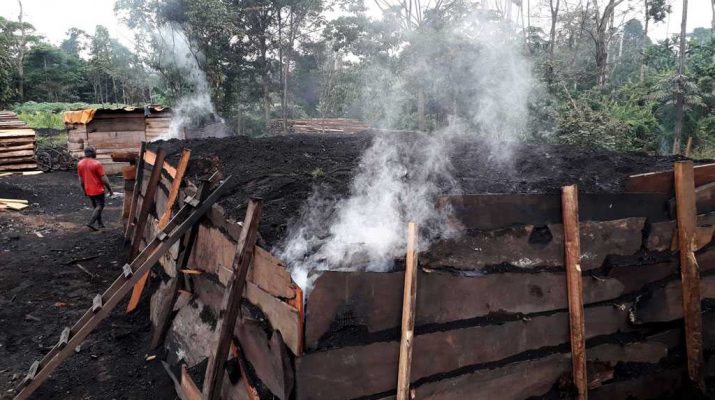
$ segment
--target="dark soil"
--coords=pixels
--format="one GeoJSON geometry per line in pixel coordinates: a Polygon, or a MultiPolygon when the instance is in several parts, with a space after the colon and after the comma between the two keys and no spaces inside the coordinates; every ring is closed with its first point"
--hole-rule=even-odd
{"type": "MultiPolygon", "coordinates": [[[[234,218],[241,219],[247,199],[252,195],[265,199],[261,228],[262,238],[273,245],[285,235],[287,221],[298,216],[301,206],[317,186],[337,197],[348,196],[351,181],[362,154],[372,144],[375,134],[367,132],[354,135],[293,135],[258,138],[238,137],[153,143],[154,148],[161,146],[167,150],[171,162],[175,165],[183,147],[192,149],[192,160],[187,175],[194,180],[209,175],[218,168],[224,175],[233,175],[228,195],[220,202],[234,218]]],[[[582,192],[617,192],[623,189],[624,180],[628,175],[672,168],[674,157],[657,157],[635,153],[618,153],[595,148],[582,148],[564,145],[522,144],[513,150],[513,157],[501,163],[494,160],[485,146],[472,140],[460,139],[450,156],[454,175],[463,193],[555,192],[566,184],[577,184],[582,192]]],[[[419,140],[420,134],[400,133],[388,133],[399,136],[398,140],[411,141],[419,140]]]]}
{"type": "MultiPolygon", "coordinates": [[[[32,205],[21,212],[0,212],[0,391],[0,398],[10,398],[33,361],[41,359],[57,341],[63,328],[74,324],[91,304],[93,295],[104,291],[119,274],[126,257],[119,217],[122,199],[109,199],[105,211],[106,230],[91,233],[83,224],[90,218],[89,202],[79,191],[75,174],[67,171],[31,176],[0,177],[0,198],[19,198],[28,200],[32,205]],[[93,277],[82,271],[76,264],[83,266],[93,277]]],[[[125,314],[126,300],[82,344],[79,352],[68,358],[34,394],[35,399],[171,399],[175,398],[173,386],[158,361],[146,361],[150,330],[146,298],[142,305],[144,309],[129,315],[125,314]]],[[[120,182],[113,179],[113,187],[121,188],[120,182]]]]}

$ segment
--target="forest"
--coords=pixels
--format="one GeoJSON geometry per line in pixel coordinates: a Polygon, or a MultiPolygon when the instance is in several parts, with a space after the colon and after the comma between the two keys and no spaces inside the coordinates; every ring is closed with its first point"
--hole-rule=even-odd
{"type": "Polygon", "coordinates": [[[88,104],[162,104],[204,113],[216,113],[241,135],[263,136],[270,121],[274,119],[343,117],[361,119],[378,128],[438,132],[460,120],[470,129],[503,132],[498,139],[597,146],[615,150],[666,154],[683,152],[689,137],[693,143],[693,157],[715,157],[715,60],[713,28],[681,26],[680,34],[652,42],[648,29],[669,19],[672,9],[685,4],[668,0],[499,0],[488,2],[461,0],[346,0],[116,0],[115,13],[135,34],[134,49],[123,46],[101,25],[92,33],[72,28],[58,47],[49,43],[22,14],[15,20],[0,18],[0,108],[15,109],[27,118],[43,116],[56,126],[58,112],[88,104]],[[518,119],[504,109],[516,98],[528,109],[518,119]],[[489,118],[473,116],[490,113],[489,118]]]}

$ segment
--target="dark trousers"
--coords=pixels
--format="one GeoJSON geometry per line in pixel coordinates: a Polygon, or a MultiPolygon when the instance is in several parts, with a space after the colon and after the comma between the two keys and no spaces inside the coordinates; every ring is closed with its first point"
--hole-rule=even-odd
{"type": "Polygon", "coordinates": [[[92,225],[96,222],[101,226],[103,226],[102,216],[102,212],[105,206],[105,193],[101,193],[103,194],[89,196],[92,206],[94,210],[92,214],[92,217],[88,225],[92,225]]]}

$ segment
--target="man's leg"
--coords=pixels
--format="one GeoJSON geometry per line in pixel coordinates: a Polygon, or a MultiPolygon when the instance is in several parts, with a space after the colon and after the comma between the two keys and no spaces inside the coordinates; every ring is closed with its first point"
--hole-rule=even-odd
{"type": "Polygon", "coordinates": [[[105,206],[105,194],[103,193],[97,196],[97,208],[98,212],[97,219],[98,225],[101,229],[105,227],[102,220],[102,213],[105,206]]]}
{"type": "Polygon", "coordinates": [[[93,208],[93,212],[90,220],[88,224],[87,225],[90,229],[95,230],[97,230],[93,225],[98,218],[101,213],[102,212],[98,212],[97,203],[96,196],[89,196],[93,208]]]}

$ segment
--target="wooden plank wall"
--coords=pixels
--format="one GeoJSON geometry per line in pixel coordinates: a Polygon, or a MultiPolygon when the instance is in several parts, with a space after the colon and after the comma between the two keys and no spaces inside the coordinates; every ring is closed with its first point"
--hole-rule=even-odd
{"type": "MultiPolygon", "coordinates": [[[[171,354],[184,354],[183,360],[191,368],[206,359],[215,347],[214,335],[223,292],[231,274],[230,268],[241,227],[237,222],[227,219],[220,205],[214,205],[206,219],[201,223],[188,266],[189,272],[176,277],[175,265],[178,254],[178,246],[160,261],[162,268],[160,275],[162,282],[151,298],[151,317],[154,324],[160,311],[170,299],[168,295],[172,280],[188,278],[191,282],[192,292],[179,297],[177,303],[173,305],[175,314],[164,344],[171,354]]],[[[263,386],[280,399],[288,399],[294,387],[291,355],[301,354],[303,337],[301,312],[288,303],[296,297],[297,288],[286,269],[285,264],[261,247],[255,245],[253,259],[247,278],[247,286],[243,296],[250,308],[244,310],[242,319],[235,326],[234,337],[240,344],[245,357],[263,386]]],[[[156,193],[156,207],[150,215],[144,237],[152,237],[157,228],[158,219],[164,211],[172,181],[169,171],[174,167],[164,168],[163,176],[156,193]]],[[[230,379],[224,379],[223,391],[228,399],[245,392],[244,384],[232,384],[230,379]]],[[[184,199],[196,192],[196,186],[186,180],[186,186],[179,193],[179,206],[183,205],[184,199]]],[[[149,174],[154,167],[148,164],[144,171],[145,177],[140,193],[140,200],[145,192],[149,174]]],[[[174,363],[179,359],[169,359],[174,363]]]]}
{"type": "MultiPolygon", "coordinates": [[[[524,399],[554,391],[568,393],[571,365],[568,353],[570,340],[566,280],[563,269],[563,229],[550,195],[474,195],[443,199],[443,206],[456,204],[465,218],[453,222],[462,232],[456,238],[438,242],[422,254],[417,289],[416,333],[411,377],[415,399],[524,399]]],[[[682,347],[682,329],[671,324],[682,317],[677,246],[671,246],[678,230],[667,206],[669,196],[639,194],[640,210],[625,202],[630,195],[616,195],[600,209],[592,195],[580,195],[582,256],[589,395],[598,398],[651,398],[654,393],[659,396],[677,387],[686,364],[673,349],[682,347]],[[641,363],[646,372],[625,376],[615,366],[641,363]]],[[[306,302],[305,354],[296,359],[296,399],[393,398],[396,389],[403,272],[380,273],[331,271],[320,275],[306,302]]],[[[715,299],[715,246],[712,242],[712,213],[698,216],[701,234],[696,255],[702,276],[701,297],[706,303],[715,299]]],[[[715,344],[706,340],[706,348],[715,350],[715,344]]]]}

